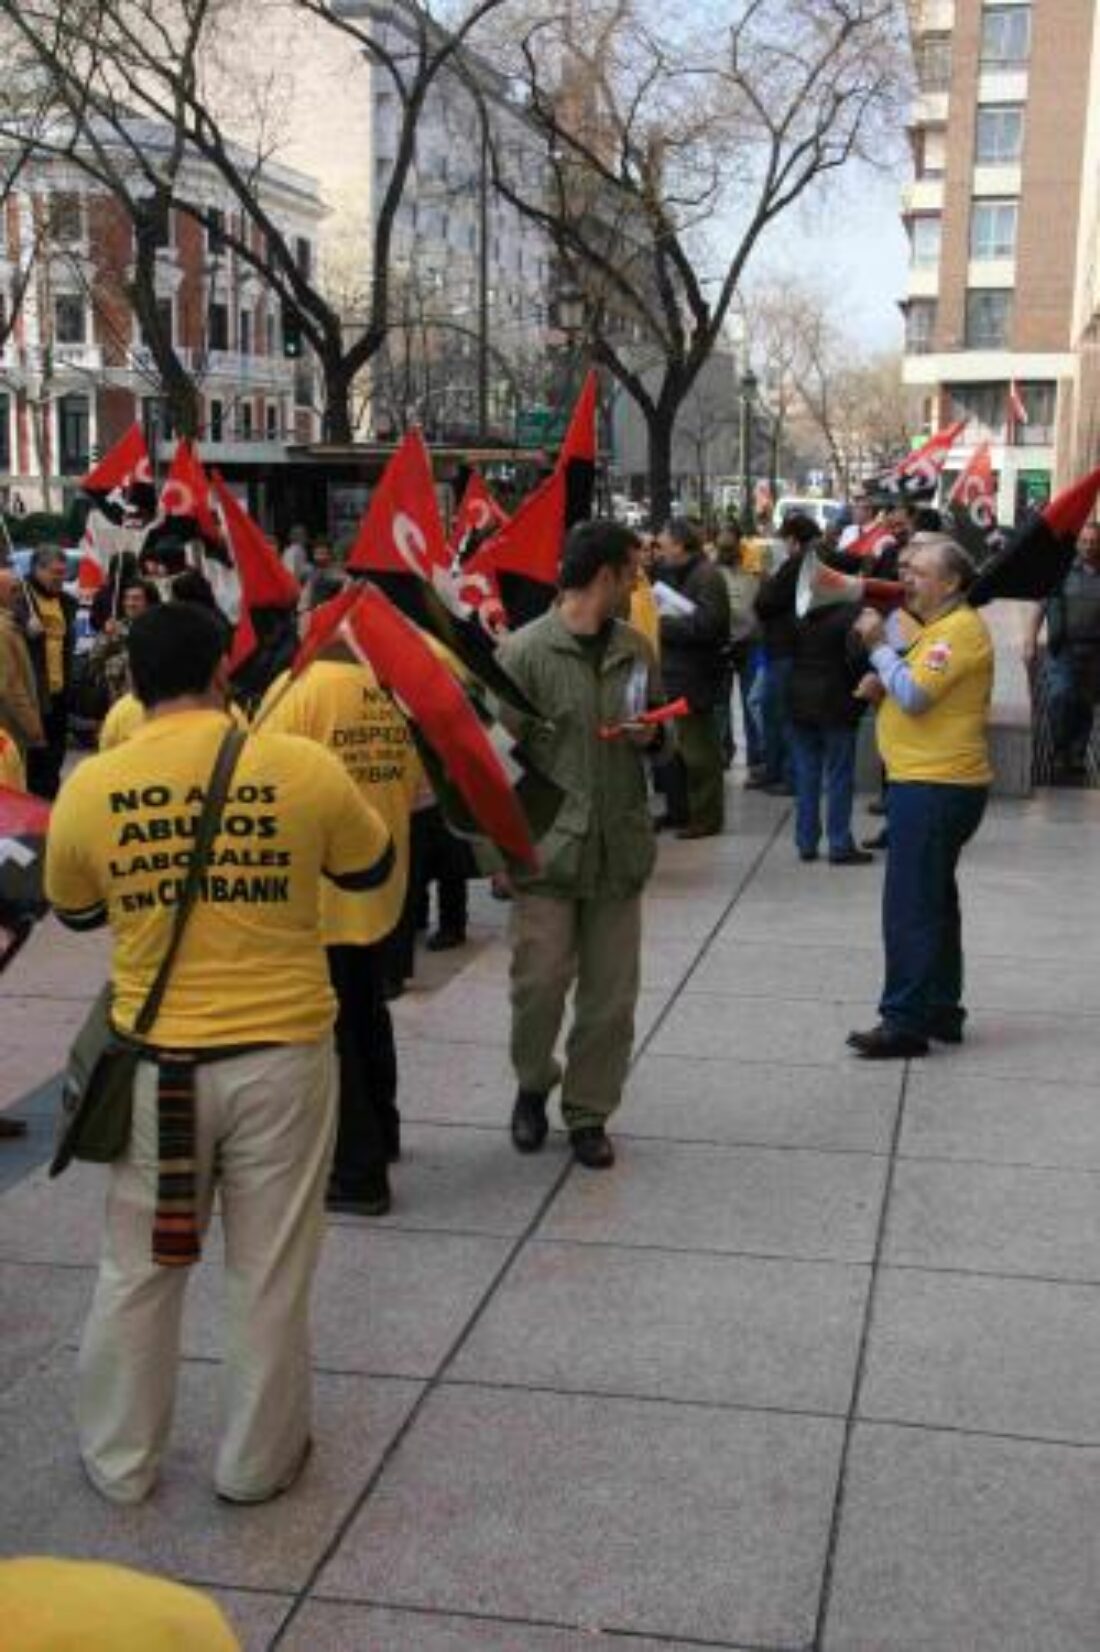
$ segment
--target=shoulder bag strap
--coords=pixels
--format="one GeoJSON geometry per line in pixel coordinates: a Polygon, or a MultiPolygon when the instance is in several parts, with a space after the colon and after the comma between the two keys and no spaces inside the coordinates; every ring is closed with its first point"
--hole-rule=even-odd
{"type": "Polygon", "coordinates": [[[216,835],[236,764],[248,736],[234,723],[222,739],[199,817],[186,879],[175,911],[172,931],[167,950],[152,985],[133,1026],[132,1036],[145,1039],[156,1020],[187,923],[196,902],[209,851],[216,835]]]}

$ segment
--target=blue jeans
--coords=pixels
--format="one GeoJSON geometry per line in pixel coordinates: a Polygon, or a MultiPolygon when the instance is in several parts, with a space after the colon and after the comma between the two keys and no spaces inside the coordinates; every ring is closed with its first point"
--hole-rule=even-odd
{"type": "Polygon", "coordinates": [[[793,663],[790,657],[767,658],[761,669],[761,691],[759,699],[764,749],[764,760],[767,782],[774,784],[789,781],[791,777],[790,726],[788,715],[788,685],[793,663]]]}
{"type": "Polygon", "coordinates": [[[816,852],[821,834],[821,805],[823,786],[825,795],[826,834],[830,856],[842,855],[853,847],[851,827],[857,731],[855,727],[820,728],[792,723],[790,730],[796,795],[795,837],[798,850],[804,854],[816,852]]]}
{"type": "Polygon", "coordinates": [[[1045,687],[1048,701],[1051,734],[1055,761],[1079,763],[1084,761],[1092,734],[1095,713],[1091,699],[1081,692],[1072,657],[1064,652],[1057,655],[1047,655],[1044,664],[1045,687]]]}
{"type": "Polygon", "coordinates": [[[956,868],[963,847],[976,830],[986,807],[987,791],[984,787],[890,781],[886,796],[889,845],[883,896],[883,923],[887,976],[879,1007],[882,1022],[893,1030],[924,1036],[934,1029],[960,1031],[966,1014],[962,1006],[963,964],[956,868]]]}

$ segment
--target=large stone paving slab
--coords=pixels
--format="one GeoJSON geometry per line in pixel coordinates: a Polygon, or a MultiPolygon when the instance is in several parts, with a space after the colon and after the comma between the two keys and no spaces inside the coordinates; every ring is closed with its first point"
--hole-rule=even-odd
{"type": "Polygon", "coordinates": [[[103,1228],[107,1169],[96,1165],[74,1164],[61,1178],[51,1181],[42,1167],[5,1194],[0,1202],[0,1260],[85,1265],[97,1263],[103,1228]]]}
{"type": "Polygon", "coordinates": [[[389,1464],[368,1509],[358,1517],[316,1585],[320,1594],[510,1617],[571,1627],[616,1627],[655,1637],[799,1646],[812,1634],[842,1433],[840,1421],[745,1414],[653,1403],[453,1388],[435,1391],[389,1464]]]}
{"type": "Polygon", "coordinates": [[[90,1270],[0,1263],[0,1393],[43,1365],[48,1365],[59,1348],[73,1341],[80,1327],[94,1276],[90,1270]]]}
{"type": "Polygon", "coordinates": [[[902,1155],[974,1160],[1039,1167],[1100,1170],[1100,1132],[1095,1079],[1073,1084],[977,1076],[971,1069],[946,1062],[912,1064],[908,1076],[906,1109],[900,1148],[902,1155]]]}
{"type": "Polygon", "coordinates": [[[59,1553],[112,1560],[205,1583],[283,1591],[304,1586],[420,1392],[416,1383],[347,1377],[318,1377],[314,1385],[314,1453],[298,1485],[284,1498],[261,1507],[240,1510],[217,1502],[211,1482],[219,1415],[218,1368],[206,1364],[183,1367],[178,1411],[160,1485],[149,1501],[135,1508],[115,1508],[90,1489],[79,1466],[73,1421],[72,1356],[58,1357],[48,1369],[39,1369],[0,1397],[0,1432],[5,1441],[4,1473],[0,1478],[0,1553],[59,1553]]]}
{"type": "Polygon", "coordinates": [[[721,1252],[743,1252],[797,1258],[866,1262],[872,1257],[887,1162],[873,1156],[620,1141],[620,1169],[609,1178],[573,1173],[540,1228],[540,1237],[603,1243],[721,1252]]]}
{"type": "Polygon", "coordinates": [[[844,1151],[889,1152],[902,1075],[887,1065],[851,1063],[843,1068],[799,1066],[719,1060],[686,1061],[679,1056],[644,1055],[629,1079],[624,1103],[612,1126],[616,1133],[684,1141],[803,1147],[844,1151]]]}
{"type": "Polygon", "coordinates": [[[1100,1611],[1100,1576],[1096,1548],[1100,1519],[1100,1453],[1096,1451],[878,1427],[860,1427],[854,1437],[824,1652],[1095,1652],[1100,1611]]]}
{"type": "Polygon", "coordinates": [[[690,993],[677,999],[650,1046],[653,1053],[731,1062],[842,1067],[846,1071],[858,1065],[845,1041],[850,1030],[872,1024],[876,1018],[866,1004],[774,999],[763,1005],[756,1000],[690,993]]]}
{"type": "Polygon", "coordinates": [[[219,1604],[241,1642],[243,1652],[266,1652],[293,1603],[293,1597],[267,1592],[219,1588],[207,1591],[219,1604]]]}
{"type": "Polygon", "coordinates": [[[891,1270],[879,1276],[860,1411],[864,1417],[1100,1445],[1100,1287],[1012,1279],[995,1279],[891,1270]]]}
{"type": "Polygon", "coordinates": [[[966,1046],[943,1059],[943,1066],[956,1066],[968,1077],[1027,1078],[1046,1083],[1088,1084],[1096,1075],[1097,1022],[1095,1016],[1025,1014],[983,1010],[968,1026],[966,1046]]]}
{"type": "MultiPolygon", "coordinates": [[[[357,1227],[346,1223],[328,1232],[311,1301],[314,1367],[331,1372],[426,1378],[434,1373],[495,1277],[509,1250],[507,1240],[394,1231],[380,1223],[362,1223],[357,1227]]],[[[188,1355],[221,1358],[225,1277],[220,1268],[206,1268],[196,1280],[185,1323],[184,1348],[188,1355]]]]}
{"type": "Polygon", "coordinates": [[[449,1371],[450,1377],[583,1391],[815,1411],[844,1414],[850,1399],[869,1277],[868,1268],[537,1243],[523,1254],[449,1371]]]}
{"type": "Polygon", "coordinates": [[[897,1264],[1100,1282],[1100,1177],[1097,1173],[1024,1169],[1020,1167],[910,1160],[899,1163],[894,1182],[885,1250],[886,1261],[897,1264]]]}
{"type": "MultiPolygon", "coordinates": [[[[309,1601],[294,1620],[280,1644],[280,1652],[626,1652],[691,1652],[684,1643],[631,1636],[624,1646],[623,1637],[602,1635],[597,1629],[559,1630],[528,1623],[503,1623],[480,1617],[467,1618],[418,1612],[378,1609],[364,1605],[309,1601]]],[[[725,1652],[738,1652],[737,1648],[727,1647],[725,1652]]]]}

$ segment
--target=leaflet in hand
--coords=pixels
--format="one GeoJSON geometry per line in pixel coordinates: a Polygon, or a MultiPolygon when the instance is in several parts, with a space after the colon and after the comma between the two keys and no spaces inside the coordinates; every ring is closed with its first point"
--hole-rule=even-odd
{"type": "Polygon", "coordinates": [[[659,580],[652,585],[652,592],[660,614],[664,616],[674,616],[685,617],[695,612],[696,603],[663,581],[659,580]]]}

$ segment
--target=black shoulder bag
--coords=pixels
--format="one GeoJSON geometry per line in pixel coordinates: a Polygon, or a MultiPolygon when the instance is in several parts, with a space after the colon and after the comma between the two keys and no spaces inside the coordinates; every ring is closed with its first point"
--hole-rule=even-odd
{"type": "Polygon", "coordinates": [[[95,999],[69,1052],[64,1079],[50,1177],[60,1176],[74,1158],[95,1163],[109,1163],[126,1152],[131,1132],[134,1078],[138,1062],[148,1057],[140,1042],[147,1039],[158,1015],[184,932],[198,895],[209,852],[216,835],[236,764],[246,739],[245,733],[233,724],[223,737],[198,821],[185,883],[176,907],[168,948],[129,1035],[120,1035],[111,1024],[112,989],[109,981],[95,999]]]}

